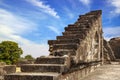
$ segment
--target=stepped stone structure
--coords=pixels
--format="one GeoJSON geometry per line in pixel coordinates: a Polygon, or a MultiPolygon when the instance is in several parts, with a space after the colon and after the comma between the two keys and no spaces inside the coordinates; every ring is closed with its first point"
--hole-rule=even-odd
{"type": "MultiPolygon", "coordinates": [[[[103,34],[102,28],[101,17],[102,11],[100,10],[95,10],[97,11],[92,11],[84,15],[80,15],[77,21],[73,24],[71,24],[66,27],[65,26],[65,31],[64,31],[62,36],[57,36],[56,40],[50,40],[48,41],[50,54],[48,55],[50,56],[42,57],[38,57],[35,62],[35,64],[26,64],[21,66],[21,73],[16,73],[5,75],[5,80],[79,80],[86,75],[93,71],[95,68],[103,63],[104,57],[103,50],[104,52],[106,48],[110,48],[108,46],[103,48],[103,39],[102,32],[103,34]]],[[[113,59],[114,55],[111,53],[109,54],[106,55],[111,57],[107,60],[109,60],[113,59]]]]}

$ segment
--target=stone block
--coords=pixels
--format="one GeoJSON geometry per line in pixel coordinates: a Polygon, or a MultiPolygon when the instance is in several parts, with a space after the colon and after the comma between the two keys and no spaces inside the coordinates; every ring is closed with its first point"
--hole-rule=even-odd
{"type": "Polygon", "coordinates": [[[0,66],[0,75],[3,75],[11,73],[15,73],[16,71],[16,66],[14,65],[3,65],[5,66],[0,66]]]}
{"type": "Polygon", "coordinates": [[[66,31],[62,33],[65,37],[66,36],[71,35],[71,36],[73,35],[77,35],[84,34],[85,35],[89,32],[87,31],[66,31]]]}
{"type": "Polygon", "coordinates": [[[75,24],[69,24],[68,27],[75,27],[75,24]]]}
{"type": "Polygon", "coordinates": [[[80,14],[79,19],[91,19],[96,16],[94,15],[81,15],[80,14]]]}
{"type": "Polygon", "coordinates": [[[6,73],[6,74],[15,73],[16,71],[16,66],[14,65],[5,65],[4,68],[3,68],[6,73]]]}
{"type": "Polygon", "coordinates": [[[77,50],[78,46],[77,44],[60,44],[62,45],[55,44],[57,45],[53,45],[53,50],[66,49],[70,49],[77,50]]]}
{"type": "Polygon", "coordinates": [[[59,40],[72,39],[84,39],[85,37],[85,35],[83,34],[78,34],[80,35],[68,36],[57,36],[58,41],[59,40]]]}
{"type": "Polygon", "coordinates": [[[66,58],[65,57],[53,56],[49,56],[47,57],[38,57],[35,62],[37,64],[64,64],[66,60],[66,58]]]}
{"type": "Polygon", "coordinates": [[[65,44],[76,43],[77,44],[78,43],[79,45],[80,40],[78,39],[67,39],[63,40],[49,40],[48,43],[49,45],[58,44],[65,44]]]}
{"type": "Polygon", "coordinates": [[[89,27],[89,25],[83,25],[82,27],[80,23],[78,26],[74,27],[65,27],[65,31],[87,31],[89,27]]]}
{"type": "Polygon", "coordinates": [[[85,23],[89,23],[90,22],[88,18],[83,18],[85,19],[80,18],[79,17],[78,22],[85,23]]]}
{"type": "Polygon", "coordinates": [[[5,80],[58,80],[60,74],[56,73],[13,73],[15,74],[11,74],[5,75],[4,79],[5,77],[5,80]]]}
{"type": "Polygon", "coordinates": [[[55,56],[61,56],[68,55],[75,56],[76,54],[75,50],[60,50],[56,51],[54,53],[54,50],[52,54],[55,56]]]}
{"type": "Polygon", "coordinates": [[[67,67],[66,69],[65,65],[55,64],[26,64],[21,66],[21,71],[24,72],[55,72],[59,73],[66,72],[67,71],[67,67]]]}

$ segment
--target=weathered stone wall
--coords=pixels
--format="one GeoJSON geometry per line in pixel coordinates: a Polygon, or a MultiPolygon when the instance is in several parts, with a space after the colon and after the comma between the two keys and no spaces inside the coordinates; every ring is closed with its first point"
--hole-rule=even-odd
{"type": "Polygon", "coordinates": [[[116,59],[120,59],[120,37],[115,37],[117,38],[112,38],[109,42],[110,45],[114,53],[116,59]]]}
{"type": "Polygon", "coordinates": [[[104,45],[102,43],[103,38],[102,35],[102,28],[101,17],[102,11],[100,10],[96,11],[91,11],[91,12],[84,15],[80,15],[79,19],[73,24],[69,25],[67,26],[69,27],[65,27],[65,32],[63,32],[63,36],[57,36],[57,40],[53,40],[52,42],[52,40],[48,42],[50,49],[49,47],[50,55],[59,56],[68,55],[69,52],[71,56],[75,56],[73,57],[72,57],[75,64],[79,63],[95,61],[99,61],[102,60],[103,49],[101,48],[104,48],[100,46],[104,45]],[[75,40],[77,39],[78,41],[75,40]]]}
{"type": "Polygon", "coordinates": [[[104,40],[103,42],[104,46],[103,45],[104,51],[104,63],[110,63],[111,61],[115,61],[115,58],[114,53],[108,41],[104,40]]]}
{"type": "Polygon", "coordinates": [[[21,65],[26,64],[32,64],[36,61],[34,60],[21,60],[23,61],[18,61],[16,64],[16,66],[20,67],[21,65]]]}
{"type": "Polygon", "coordinates": [[[78,70],[75,70],[71,72],[63,74],[59,77],[59,80],[80,80],[92,72],[98,67],[101,65],[97,64],[95,65],[93,65],[86,67],[83,68],[78,70]]]}
{"type": "MultiPolygon", "coordinates": [[[[89,21],[88,23],[90,24],[87,32],[86,31],[86,36],[81,42],[79,48],[76,52],[77,53],[76,57],[78,57],[75,59],[78,59],[78,62],[85,62],[98,61],[102,60],[102,56],[101,58],[102,52],[102,48],[104,48],[100,46],[102,46],[102,41],[103,39],[102,34],[102,30],[101,17],[101,13],[100,12],[95,16],[97,17],[91,17],[91,22],[89,21]]],[[[87,15],[86,13],[86,17],[89,17],[96,14],[94,12],[93,14],[92,14],[87,15]]],[[[80,20],[82,17],[81,15],[80,20]]]]}
{"type": "Polygon", "coordinates": [[[4,75],[12,73],[15,73],[16,71],[16,66],[14,65],[0,65],[0,80],[2,80],[4,75]]]}

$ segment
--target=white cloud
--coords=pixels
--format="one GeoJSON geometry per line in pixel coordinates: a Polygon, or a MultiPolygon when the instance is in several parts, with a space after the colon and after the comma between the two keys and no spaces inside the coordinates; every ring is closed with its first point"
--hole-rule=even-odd
{"type": "Polygon", "coordinates": [[[24,34],[27,29],[29,33],[30,29],[31,31],[31,27],[33,31],[34,30],[37,29],[32,27],[37,25],[32,22],[22,17],[18,16],[16,16],[16,15],[12,13],[7,11],[8,10],[2,9],[0,9],[0,26],[1,30],[5,31],[4,30],[4,29],[7,30],[11,31],[11,34],[24,34]]]}
{"type": "MultiPolygon", "coordinates": [[[[34,42],[23,38],[18,36],[15,37],[15,39],[16,39],[20,41],[23,41],[22,42],[21,46],[23,49],[25,54],[22,55],[24,56],[28,54],[30,54],[34,57],[37,57],[45,55],[45,56],[49,54],[48,49],[48,45],[46,44],[40,44],[34,43],[34,42]],[[17,39],[16,37],[17,37],[19,38],[17,39]]],[[[20,43],[21,43],[21,42],[20,42],[20,43]]]]}
{"type": "Polygon", "coordinates": [[[120,26],[116,26],[118,27],[104,27],[103,30],[105,39],[109,40],[110,39],[114,37],[120,37],[120,26]]]}
{"type": "MultiPolygon", "coordinates": [[[[37,43],[35,43],[33,41],[30,41],[31,40],[26,39],[18,35],[6,34],[6,35],[5,34],[4,35],[2,35],[3,37],[0,37],[1,39],[0,39],[0,42],[4,40],[11,40],[11,41],[14,41],[20,44],[19,44],[22,49],[24,51],[23,56],[27,55],[27,54],[31,54],[33,57],[38,57],[42,55],[48,55],[49,52],[48,52],[48,46],[46,44],[37,44],[37,43]],[[4,37],[5,35],[6,37],[4,37]],[[7,37],[8,36],[8,37],[7,37]]],[[[1,36],[1,35],[0,35],[1,36]]]]}
{"type": "Polygon", "coordinates": [[[34,42],[23,37],[21,35],[25,34],[29,34],[31,32],[35,32],[36,28],[37,30],[36,24],[32,22],[27,19],[24,18],[20,16],[18,16],[12,13],[7,11],[8,10],[2,9],[0,7],[0,42],[5,40],[9,40],[14,41],[18,43],[19,43],[22,48],[24,52],[24,54],[22,55],[30,54],[35,57],[37,57],[43,55],[47,55],[48,53],[48,46],[45,44],[40,44],[34,43],[34,42]]]}
{"type": "Polygon", "coordinates": [[[33,43],[32,45],[31,41],[29,44],[23,45],[22,46],[22,47],[24,51],[24,53],[27,53],[22,55],[25,56],[26,54],[30,54],[34,57],[47,56],[49,54],[48,50],[48,46],[44,44],[39,44],[33,43]]]}
{"type": "Polygon", "coordinates": [[[83,3],[83,4],[88,6],[90,4],[90,0],[78,0],[83,3]]]}
{"type": "Polygon", "coordinates": [[[50,5],[46,5],[40,0],[26,0],[26,1],[39,8],[40,8],[40,10],[53,16],[56,18],[59,18],[59,15],[58,17],[56,10],[55,12],[54,8],[51,8],[50,5]]]}
{"type": "Polygon", "coordinates": [[[60,34],[60,32],[56,27],[52,26],[48,26],[48,28],[58,35],[60,34]]]}
{"type": "Polygon", "coordinates": [[[120,0],[108,0],[108,3],[115,8],[113,9],[115,10],[111,11],[111,14],[117,15],[115,14],[120,14],[120,0]]]}

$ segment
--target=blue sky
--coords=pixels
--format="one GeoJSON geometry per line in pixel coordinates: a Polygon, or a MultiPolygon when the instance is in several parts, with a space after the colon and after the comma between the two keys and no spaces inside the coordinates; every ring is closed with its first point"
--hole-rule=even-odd
{"type": "Polygon", "coordinates": [[[17,42],[23,50],[24,52],[23,56],[29,54],[30,54],[35,57],[38,57],[42,55],[47,55],[49,54],[48,49],[47,41],[50,40],[56,39],[57,34],[58,35],[63,35],[61,34],[64,30],[64,26],[65,27],[69,24],[71,24],[75,22],[80,14],[82,14],[81,15],[90,11],[93,10],[101,9],[103,11],[102,18],[102,22],[104,34],[105,39],[109,40],[110,38],[115,37],[119,37],[120,35],[120,0],[0,0],[0,42],[6,40],[11,40],[17,42]]]}

